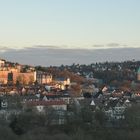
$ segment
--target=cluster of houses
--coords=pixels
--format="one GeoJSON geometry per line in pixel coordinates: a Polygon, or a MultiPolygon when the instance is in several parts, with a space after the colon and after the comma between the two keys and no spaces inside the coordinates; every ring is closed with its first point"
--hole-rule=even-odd
{"type": "MultiPolygon", "coordinates": [[[[54,110],[62,117],[57,117],[60,119],[54,122],[62,125],[65,121],[64,120],[64,113],[66,112],[70,112],[69,108],[71,105],[75,105],[78,109],[85,105],[90,107],[92,112],[93,111],[100,110],[104,112],[108,119],[108,121],[113,121],[117,120],[124,119],[124,113],[126,109],[130,107],[134,104],[139,104],[140,102],[140,98],[137,98],[137,96],[138,95],[125,93],[121,91],[111,91],[106,87],[105,87],[100,91],[96,89],[97,90],[96,92],[94,88],[94,92],[91,95],[91,97],[87,97],[82,94],[78,97],[75,97],[71,96],[70,90],[68,89],[56,91],[54,93],[54,90],[47,86],[46,88],[44,85],[44,89],[37,89],[37,92],[33,94],[28,95],[18,96],[20,99],[18,103],[14,100],[13,103],[19,105],[19,102],[22,106],[22,110],[20,107],[15,109],[15,108],[10,107],[12,106],[12,101],[7,99],[7,97],[3,96],[1,96],[1,108],[0,112],[1,116],[5,115],[7,119],[9,115],[13,113],[17,114],[30,108],[31,109],[38,113],[42,113],[46,112],[49,108],[54,110]]],[[[9,97],[13,98],[10,96],[9,96],[9,97]]]]}
{"type": "MultiPolygon", "coordinates": [[[[100,89],[95,85],[103,82],[99,79],[93,78],[93,72],[86,72],[82,74],[84,74],[86,83],[80,85],[81,90],[81,94],[78,96],[73,96],[71,93],[71,88],[72,82],[71,84],[70,78],[64,78],[62,77],[53,79],[53,77],[50,73],[39,71],[35,71],[34,67],[27,67],[17,64],[13,64],[9,63],[4,60],[0,60],[0,81],[1,85],[10,82],[15,83],[16,87],[9,88],[1,86],[0,89],[0,116],[5,116],[6,120],[10,114],[18,114],[30,108],[31,109],[38,113],[45,113],[48,109],[52,109],[60,115],[59,119],[57,123],[62,125],[64,122],[64,112],[70,112],[69,106],[74,105],[79,108],[85,105],[90,106],[92,112],[93,111],[100,110],[104,112],[108,118],[109,121],[116,120],[124,119],[124,113],[126,109],[130,107],[134,104],[139,104],[140,102],[139,93],[137,93],[115,89],[112,89],[106,86],[100,89]],[[27,84],[17,84],[17,81],[24,83],[24,82],[27,84]],[[87,81],[90,81],[89,84],[87,81]],[[31,85],[28,83],[32,83],[31,85]]],[[[140,78],[140,70],[138,70],[138,78],[140,78]]],[[[76,68],[78,69],[81,67],[77,64],[76,68]]],[[[122,66],[119,65],[117,68],[122,69],[122,66]]],[[[76,73],[80,75],[81,73],[76,71],[76,73]]],[[[95,69],[94,65],[91,66],[95,69]]],[[[97,68],[100,68],[99,64],[97,68]]]]}

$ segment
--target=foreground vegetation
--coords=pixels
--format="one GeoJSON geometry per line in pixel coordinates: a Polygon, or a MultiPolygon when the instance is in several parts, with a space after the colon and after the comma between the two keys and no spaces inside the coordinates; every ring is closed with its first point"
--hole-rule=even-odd
{"type": "Polygon", "coordinates": [[[125,119],[123,120],[108,122],[108,119],[102,111],[98,110],[96,112],[90,111],[92,110],[88,107],[80,108],[81,109],[74,108],[71,113],[71,115],[70,115],[66,113],[65,116],[65,124],[61,125],[52,125],[51,122],[54,117],[58,117],[55,113],[54,115],[54,110],[49,110],[47,113],[43,114],[39,114],[35,112],[32,110],[25,110],[27,111],[18,115],[11,115],[9,121],[5,121],[1,116],[0,123],[0,140],[8,140],[12,139],[17,140],[68,140],[116,140],[137,140],[139,139],[140,127],[140,112],[139,110],[140,106],[137,105],[130,108],[126,110],[125,114],[125,119]]]}

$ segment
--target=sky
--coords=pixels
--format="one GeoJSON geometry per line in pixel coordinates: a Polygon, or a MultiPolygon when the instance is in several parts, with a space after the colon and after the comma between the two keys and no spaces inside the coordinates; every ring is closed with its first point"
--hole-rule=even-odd
{"type": "Polygon", "coordinates": [[[140,47],[140,42],[139,38],[140,34],[140,27],[139,29],[140,21],[140,0],[0,0],[0,48],[4,47],[17,48],[21,48],[37,46],[51,46],[51,48],[59,47],[66,48],[81,48],[85,49],[96,48],[132,47],[140,47]]]}

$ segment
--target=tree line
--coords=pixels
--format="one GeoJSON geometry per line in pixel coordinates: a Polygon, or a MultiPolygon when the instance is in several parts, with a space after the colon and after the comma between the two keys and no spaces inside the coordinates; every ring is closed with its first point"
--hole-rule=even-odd
{"type": "Polygon", "coordinates": [[[29,108],[23,112],[19,114],[15,115],[11,115],[7,122],[1,115],[0,120],[0,133],[1,131],[0,138],[1,140],[18,139],[25,140],[60,140],[58,139],[65,140],[87,140],[85,139],[92,140],[119,140],[117,139],[123,140],[125,139],[130,140],[134,140],[139,139],[140,127],[140,109],[139,111],[140,106],[139,105],[135,105],[127,109],[124,114],[126,119],[122,120],[109,122],[107,117],[102,110],[98,110],[98,109],[94,112],[92,107],[88,106],[79,107],[79,106],[74,105],[70,107],[69,112],[64,112],[63,115],[64,120],[65,118],[65,122],[60,125],[56,123],[53,123],[53,120],[56,120],[60,118],[60,114],[56,113],[58,111],[56,111],[51,108],[47,108],[45,109],[45,113],[38,113],[33,109],[29,108]]]}

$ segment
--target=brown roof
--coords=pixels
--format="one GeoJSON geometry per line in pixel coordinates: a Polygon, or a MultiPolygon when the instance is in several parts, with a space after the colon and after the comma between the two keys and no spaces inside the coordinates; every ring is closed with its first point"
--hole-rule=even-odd
{"type": "Polygon", "coordinates": [[[28,101],[25,103],[29,106],[36,106],[41,105],[45,106],[58,105],[62,105],[67,104],[62,100],[52,100],[50,101],[28,101]]]}

